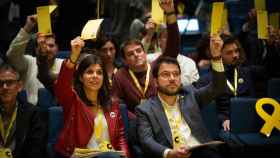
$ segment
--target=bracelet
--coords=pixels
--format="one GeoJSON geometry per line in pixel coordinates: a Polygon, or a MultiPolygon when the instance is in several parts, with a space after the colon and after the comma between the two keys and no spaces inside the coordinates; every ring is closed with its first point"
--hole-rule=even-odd
{"type": "Polygon", "coordinates": [[[213,57],[210,59],[216,61],[221,59],[221,56],[215,56],[217,57],[213,57]]]}
{"type": "Polygon", "coordinates": [[[167,16],[174,15],[175,13],[175,11],[171,11],[173,12],[165,12],[163,13],[167,16]]]}

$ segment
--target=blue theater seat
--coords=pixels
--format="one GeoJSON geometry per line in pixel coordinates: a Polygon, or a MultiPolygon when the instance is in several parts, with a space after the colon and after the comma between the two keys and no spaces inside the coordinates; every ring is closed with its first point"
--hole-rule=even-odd
{"type": "Polygon", "coordinates": [[[230,133],[236,137],[244,146],[255,146],[280,145],[280,131],[274,130],[273,131],[271,136],[269,137],[264,136],[264,135],[259,132],[262,127],[264,123],[264,122],[259,116],[256,112],[255,107],[255,103],[256,105],[257,98],[233,98],[231,101],[230,114],[230,118],[231,122],[230,126],[231,130],[230,133]]]}
{"type": "Polygon", "coordinates": [[[60,131],[63,126],[63,111],[62,107],[58,106],[54,106],[56,107],[50,107],[48,110],[48,116],[49,114],[48,121],[48,135],[48,151],[50,158],[58,158],[58,157],[54,151],[53,147],[57,140],[58,134],[59,136],[60,131]]]}

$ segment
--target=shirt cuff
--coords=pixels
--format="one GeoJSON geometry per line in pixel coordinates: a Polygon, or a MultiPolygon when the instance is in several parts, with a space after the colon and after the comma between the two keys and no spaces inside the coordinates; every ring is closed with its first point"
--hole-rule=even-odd
{"type": "Polygon", "coordinates": [[[213,69],[214,70],[218,72],[224,72],[224,68],[223,64],[222,59],[218,59],[220,60],[211,60],[211,64],[213,69]]]}
{"type": "Polygon", "coordinates": [[[172,150],[168,148],[169,149],[165,149],[163,153],[163,158],[167,158],[168,152],[172,150]]]}

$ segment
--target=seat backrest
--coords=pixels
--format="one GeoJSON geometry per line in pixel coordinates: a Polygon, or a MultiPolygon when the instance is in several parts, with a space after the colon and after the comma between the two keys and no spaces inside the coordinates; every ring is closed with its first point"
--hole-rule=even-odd
{"type": "Polygon", "coordinates": [[[48,134],[49,132],[48,141],[49,143],[53,143],[53,145],[56,141],[60,131],[63,126],[63,111],[62,107],[58,106],[54,106],[56,107],[50,107],[48,110],[48,116],[49,114],[48,121],[48,134]]]}
{"type": "Polygon", "coordinates": [[[239,97],[241,98],[236,97],[238,98],[233,98],[231,99],[230,112],[230,124],[231,132],[236,134],[241,133],[250,133],[259,132],[264,122],[257,114],[256,111],[255,106],[257,99],[258,98],[245,98],[239,97]]]}
{"type": "Polygon", "coordinates": [[[268,90],[267,92],[269,97],[274,98],[280,98],[280,79],[278,78],[273,78],[269,80],[268,83],[267,90],[268,90]]]}
{"type": "Polygon", "coordinates": [[[208,105],[203,107],[201,110],[202,117],[204,121],[205,125],[209,132],[210,136],[214,139],[218,139],[219,137],[219,132],[220,130],[218,117],[215,103],[214,101],[208,105]]]}
{"type": "Polygon", "coordinates": [[[57,104],[55,97],[45,88],[40,88],[38,91],[38,103],[37,103],[39,107],[43,110],[47,110],[49,108],[53,106],[56,106],[57,104]]]}

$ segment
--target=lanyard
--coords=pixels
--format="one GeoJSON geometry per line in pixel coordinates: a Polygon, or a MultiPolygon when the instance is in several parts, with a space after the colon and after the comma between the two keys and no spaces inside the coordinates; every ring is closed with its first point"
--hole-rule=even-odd
{"type": "Polygon", "coordinates": [[[227,79],[227,84],[229,88],[234,94],[234,96],[238,96],[237,95],[238,84],[237,81],[238,75],[236,67],[234,70],[234,88],[233,86],[227,79]]]}
{"type": "Polygon", "coordinates": [[[174,148],[178,148],[183,142],[181,137],[182,137],[179,131],[180,127],[179,127],[182,122],[182,115],[180,111],[178,112],[181,114],[174,117],[174,115],[173,117],[170,111],[165,107],[168,106],[166,103],[163,102],[161,103],[165,105],[163,107],[169,123],[171,129],[172,135],[172,139],[174,148]]]}
{"type": "Polygon", "coordinates": [[[150,78],[150,74],[151,68],[150,64],[148,64],[148,69],[146,73],[145,85],[144,90],[142,88],[138,80],[134,74],[133,71],[129,69],[129,73],[133,80],[136,86],[141,93],[144,98],[145,96],[145,94],[148,88],[150,78]]]}
{"type": "Polygon", "coordinates": [[[3,139],[4,143],[4,146],[7,142],[7,140],[9,136],[14,123],[16,118],[17,112],[17,108],[16,108],[13,113],[12,117],[9,123],[7,130],[6,130],[4,126],[4,122],[0,114],[0,127],[1,135],[3,139]]]}

